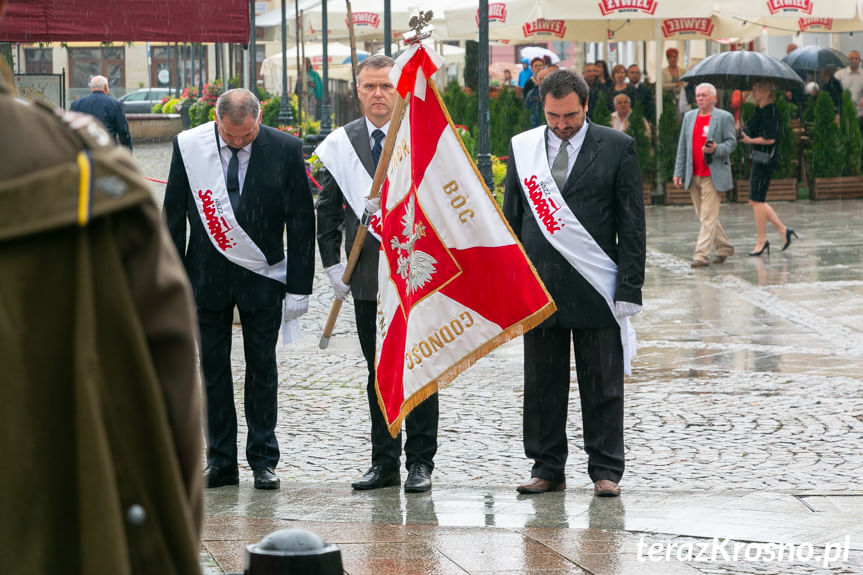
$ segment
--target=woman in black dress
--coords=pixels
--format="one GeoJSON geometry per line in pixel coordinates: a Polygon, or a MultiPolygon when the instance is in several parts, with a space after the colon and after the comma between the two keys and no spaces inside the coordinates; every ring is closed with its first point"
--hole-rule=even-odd
{"type": "Polygon", "coordinates": [[[753,116],[742,132],[742,141],[752,146],[753,153],[752,170],[749,182],[749,203],[753,206],[757,236],[754,248],[748,255],[759,256],[766,252],[769,256],[770,244],[766,237],[766,223],[770,222],[784,240],[783,251],[791,245],[791,237],[798,237],[793,229],[783,224],[771,206],[765,202],[772,173],[778,161],[777,142],[780,125],[778,112],[775,103],[775,88],[770,81],[758,81],[752,85],[752,97],[758,107],[753,116]]]}

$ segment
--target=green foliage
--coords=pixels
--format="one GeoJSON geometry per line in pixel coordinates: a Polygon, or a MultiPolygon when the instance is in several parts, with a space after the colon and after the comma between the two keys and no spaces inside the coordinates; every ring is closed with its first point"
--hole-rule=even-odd
{"type": "Polygon", "coordinates": [[[474,93],[478,90],[478,57],[479,47],[478,42],[468,39],[465,43],[465,57],[464,80],[465,85],[474,93]]]}
{"type": "Polygon", "coordinates": [[[663,183],[673,180],[680,129],[680,123],[677,117],[677,112],[673,96],[668,92],[663,92],[663,110],[659,120],[657,142],[658,166],[663,183]]]}
{"type": "Polygon", "coordinates": [[[155,114],[163,113],[162,112],[163,106],[163,102],[159,102],[153,106],[151,112],[155,114]]]}
{"type": "Polygon", "coordinates": [[[504,188],[505,179],[507,168],[506,162],[492,155],[492,166],[491,164],[495,196],[499,204],[502,205],[502,201],[504,188]]]}
{"type": "Polygon", "coordinates": [[[490,123],[489,127],[490,153],[496,156],[503,156],[508,154],[510,138],[530,127],[529,116],[521,98],[516,95],[514,90],[505,89],[498,92],[498,98],[490,100],[490,123]]]}
{"type": "Polygon", "coordinates": [[[637,100],[630,114],[626,133],[634,139],[636,152],[643,182],[646,183],[652,182],[656,164],[654,159],[650,135],[646,126],[644,117],[643,106],[637,100]]]}
{"type": "MultiPolygon", "coordinates": [[[[180,113],[180,109],[186,100],[179,98],[172,98],[164,100],[161,104],[161,113],[166,114],[176,114],[180,113]]],[[[154,113],[156,106],[160,106],[158,103],[154,108],[154,113]]]]}
{"type": "Polygon", "coordinates": [[[842,97],[840,112],[839,134],[843,147],[843,155],[845,162],[842,176],[857,176],[860,172],[860,167],[861,151],[863,151],[863,142],[861,135],[855,107],[848,90],[844,90],[842,97]]]}
{"type": "Polygon", "coordinates": [[[208,121],[209,111],[212,107],[202,100],[198,100],[190,106],[189,111],[190,122],[191,128],[205,123],[208,121]]]}
{"type": "Polygon", "coordinates": [[[815,104],[816,98],[811,95],[807,97],[807,101],[802,113],[802,122],[807,123],[814,123],[815,119],[815,104]]]}
{"type": "Polygon", "coordinates": [[[773,177],[777,179],[795,177],[795,168],[794,161],[796,157],[796,145],[793,130],[790,125],[793,112],[797,107],[786,100],[784,96],[780,93],[776,100],[776,104],[779,120],[779,132],[777,144],[778,163],[774,172],[773,177]]]}
{"type": "Polygon", "coordinates": [[[459,124],[455,126],[456,130],[466,149],[468,153],[472,158],[476,158],[476,142],[471,133],[467,130],[465,126],[459,124]]]}
{"type": "Polygon", "coordinates": [[[841,175],[845,164],[845,160],[842,155],[841,141],[839,135],[839,129],[835,122],[835,110],[833,102],[829,94],[825,91],[821,91],[816,98],[814,110],[814,125],[812,137],[812,146],[807,152],[807,158],[810,168],[810,174],[814,177],[837,177],[841,175]]]}
{"type": "MultiPolygon", "coordinates": [[[[269,99],[262,101],[262,124],[272,127],[279,127],[279,115],[281,108],[281,97],[274,96],[269,99]]],[[[296,105],[297,101],[296,97],[292,97],[290,104],[292,116],[295,123],[298,117],[297,109],[296,105]]]]}
{"type": "Polygon", "coordinates": [[[593,103],[592,121],[599,125],[610,127],[611,125],[611,112],[608,107],[604,91],[599,91],[597,94],[593,103]]]}
{"type": "MultiPolygon", "coordinates": [[[[750,146],[738,142],[738,143],[731,155],[732,171],[736,180],[747,180],[751,169],[750,146]]],[[[741,106],[741,124],[745,126],[753,116],[757,107],[754,103],[744,101],[741,106]]]]}
{"type": "Polygon", "coordinates": [[[237,75],[232,77],[228,80],[228,89],[242,88],[243,84],[241,76],[237,75]]]}
{"type": "Polygon", "coordinates": [[[5,60],[7,66],[9,70],[13,70],[13,52],[11,43],[7,42],[2,42],[0,45],[0,59],[5,60]]]}

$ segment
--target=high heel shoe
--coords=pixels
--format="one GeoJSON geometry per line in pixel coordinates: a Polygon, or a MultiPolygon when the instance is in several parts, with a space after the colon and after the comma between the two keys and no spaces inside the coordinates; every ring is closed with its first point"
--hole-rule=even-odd
{"type": "Polygon", "coordinates": [[[786,240],[784,245],[781,250],[784,251],[791,245],[791,237],[799,238],[794,230],[790,227],[786,227],[786,240]]]}
{"type": "Polygon", "coordinates": [[[761,256],[765,251],[766,250],[767,251],[767,255],[769,256],[770,248],[769,240],[765,240],[765,241],[762,247],[758,252],[754,251],[749,253],[748,256],[761,256]]]}

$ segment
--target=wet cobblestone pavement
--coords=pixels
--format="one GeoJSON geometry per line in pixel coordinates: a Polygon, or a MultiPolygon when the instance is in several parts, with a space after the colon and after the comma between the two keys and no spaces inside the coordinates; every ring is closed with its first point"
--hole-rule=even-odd
{"type": "MultiPolygon", "coordinates": [[[[348,573],[863,573],[863,271],[863,201],[795,202],[773,204],[782,219],[801,235],[787,252],[779,251],[783,241],[770,229],[771,257],[746,257],[756,237],[749,205],[723,204],[720,218],[738,253],[723,264],[695,270],[688,267],[699,226],[691,207],[648,207],[648,259],[643,312],[634,319],[640,349],[626,384],[625,424],[627,467],[620,500],[593,500],[580,443],[580,410],[576,385],[570,397],[568,492],[534,497],[517,496],[513,487],[528,477],[530,466],[521,446],[522,341],[515,340],[489,354],[442,391],[439,445],[432,493],[408,497],[395,488],[353,494],[348,484],[367,469],[369,457],[367,406],[364,393],[365,369],[353,324],[353,307],[346,301],[327,351],[317,347],[332,295],[319,261],[310,311],[301,321],[305,337],[296,345],[278,348],[280,380],[278,434],[282,455],[278,470],[283,489],[275,494],[253,491],[250,471],[241,471],[241,486],[207,491],[207,526],[202,564],[208,573],[242,570],[242,545],[282,526],[305,526],[340,546],[348,573]],[[849,537],[847,558],[827,566],[818,561],[684,561],[679,554],[657,562],[639,561],[639,542],[664,550],[723,536],[737,541],[809,543],[822,555],[826,544],[849,537]]],[[[148,176],[166,179],[171,145],[137,145],[135,155],[148,176]]],[[[242,335],[235,328],[233,362],[235,381],[243,381],[242,335]]],[[[242,385],[237,386],[238,409],[242,411],[242,385]]],[[[158,198],[164,186],[152,185],[158,198]]]]}

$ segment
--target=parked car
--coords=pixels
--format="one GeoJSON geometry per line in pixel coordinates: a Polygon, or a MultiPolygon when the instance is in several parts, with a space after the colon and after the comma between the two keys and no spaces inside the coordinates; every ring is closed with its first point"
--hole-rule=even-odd
{"type": "Polygon", "coordinates": [[[154,105],[159,103],[164,98],[169,97],[169,88],[144,88],[130,92],[119,98],[124,105],[125,113],[129,114],[136,113],[151,113],[154,105]]]}

